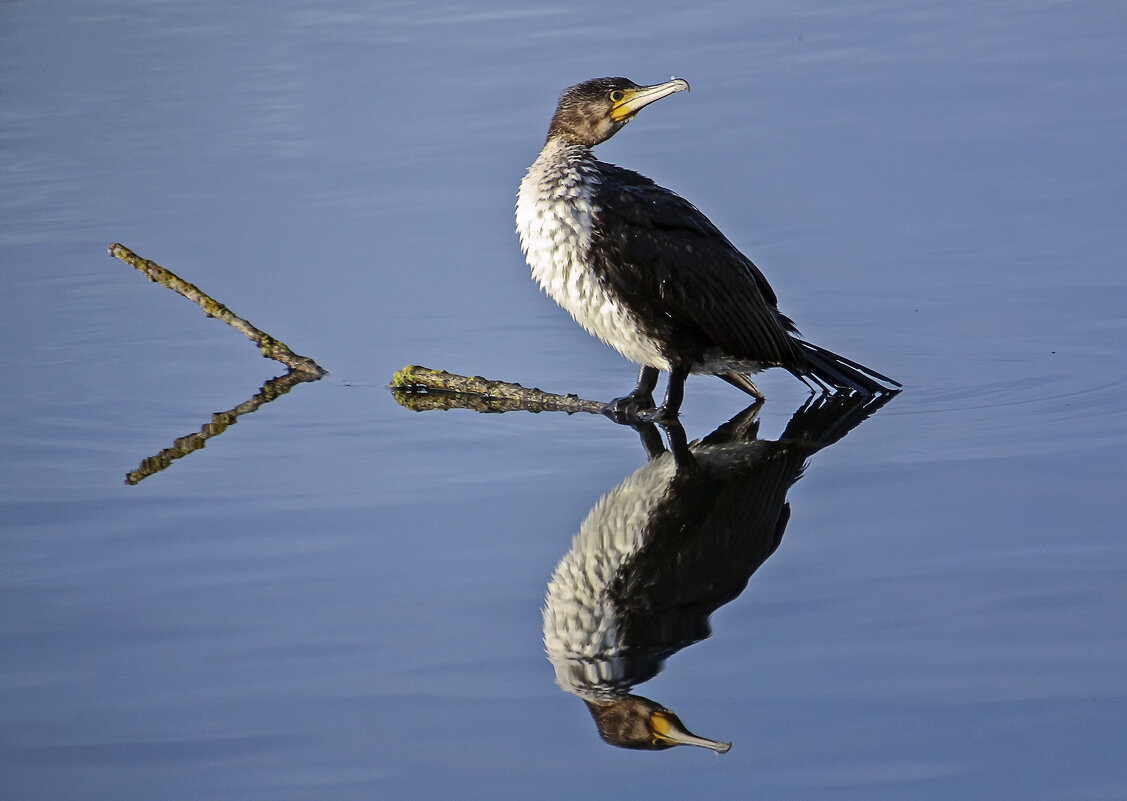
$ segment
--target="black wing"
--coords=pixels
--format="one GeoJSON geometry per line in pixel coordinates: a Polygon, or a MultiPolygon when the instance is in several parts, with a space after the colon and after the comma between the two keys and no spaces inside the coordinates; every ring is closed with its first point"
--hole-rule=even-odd
{"type": "Polygon", "coordinates": [[[727,355],[765,364],[796,366],[804,361],[789,333],[797,333],[793,323],[778,311],[776,295],[758,268],[732,245],[713,223],[692,204],[640,174],[613,165],[599,163],[604,179],[597,195],[596,231],[589,256],[601,276],[640,318],[651,322],[676,342],[695,342],[699,348],[717,347],[727,355]]]}

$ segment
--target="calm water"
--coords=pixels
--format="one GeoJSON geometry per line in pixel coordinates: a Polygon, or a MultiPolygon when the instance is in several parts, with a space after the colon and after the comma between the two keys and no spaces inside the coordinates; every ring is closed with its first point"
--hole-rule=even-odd
{"type": "MultiPolygon", "coordinates": [[[[0,4],[0,350],[0,797],[18,799],[590,798],[675,796],[792,799],[1127,799],[1124,476],[1127,316],[1127,14],[1118,2],[693,4],[660,13],[647,4],[365,3],[7,2],[0,4]],[[759,263],[808,337],[903,380],[906,391],[809,460],[776,551],[738,591],[775,542],[751,546],[783,515],[778,491],[747,511],[748,537],[709,541],[670,576],[664,550],[631,576],[726,583],[694,616],[634,609],[631,626],[653,628],[648,662],[619,683],[674,710],[696,734],[734,743],[725,756],[690,747],[650,754],[605,745],[566,670],[546,658],[541,615],[549,582],[591,509],[655,472],[636,432],[591,415],[406,411],[384,388],[393,371],[411,362],[606,400],[631,387],[635,369],[580,330],[531,283],[511,229],[516,184],[540,146],[559,89],[604,73],[649,83],[684,75],[694,90],[656,104],[600,152],[688,196],[759,263]],[[279,371],[234,332],[104,253],[112,240],[166,265],[333,372],[319,383],[299,385],[134,487],[123,481],[141,462],[250,398],[279,371]]],[[[726,486],[789,486],[798,467],[774,470],[767,455],[790,425],[820,432],[794,379],[768,373],[757,446],[744,436],[726,486]]],[[[682,422],[692,440],[739,414],[744,398],[718,380],[691,380],[682,422]]],[[[711,511],[752,489],[700,500],[711,511]]]]}

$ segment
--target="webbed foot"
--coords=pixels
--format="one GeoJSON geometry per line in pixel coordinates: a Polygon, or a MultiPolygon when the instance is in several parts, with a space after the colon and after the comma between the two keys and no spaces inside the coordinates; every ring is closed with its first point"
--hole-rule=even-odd
{"type": "Polygon", "coordinates": [[[668,411],[665,405],[655,406],[652,396],[646,395],[637,395],[633,394],[612,401],[603,408],[602,413],[619,424],[636,425],[647,423],[666,423],[678,421],[678,413],[668,411]]]}
{"type": "Polygon", "coordinates": [[[635,421],[646,423],[656,423],[661,424],[678,422],[678,413],[668,411],[664,405],[657,407],[639,410],[636,414],[635,421]]]}
{"type": "Polygon", "coordinates": [[[655,412],[655,405],[651,392],[640,392],[636,390],[627,395],[613,400],[604,406],[602,413],[616,422],[630,425],[640,422],[648,422],[641,415],[646,412],[655,412]]]}

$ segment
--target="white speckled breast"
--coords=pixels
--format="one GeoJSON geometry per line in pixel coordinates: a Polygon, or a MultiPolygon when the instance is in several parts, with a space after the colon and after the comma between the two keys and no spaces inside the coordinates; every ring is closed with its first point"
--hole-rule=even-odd
{"type": "Polygon", "coordinates": [[[629,668],[619,613],[610,591],[620,571],[643,547],[647,522],[652,519],[655,507],[661,503],[676,472],[675,462],[670,454],[664,454],[643,467],[601,498],[586,517],[568,552],[559,562],[549,583],[543,611],[543,634],[546,651],[555,670],[557,683],[565,690],[589,700],[607,700],[625,693],[638,679],[629,668]]]}
{"type": "Polygon", "coordinates": [[[522,249],[536,281],[555,302],[568,311],[581,326],[633,362],[669,370],[669,364],[654,341],[642,334],[623,306],[603,288],[596,275],[584,267],[584,259],[590,247],[596,212],[595,193],[601,179],[594,158],[589,149],[553,139],[548,142],[521,182],[516,209],[516,226],[522,249]]]}

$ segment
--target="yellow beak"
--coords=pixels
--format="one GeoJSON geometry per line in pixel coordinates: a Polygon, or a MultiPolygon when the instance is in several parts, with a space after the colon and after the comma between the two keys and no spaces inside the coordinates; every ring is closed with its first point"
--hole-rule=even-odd
{"type": "Polygon", "coordinates": [[[726,753],[731,747],[731,743],[715,741],[695,735],[687,730],[676,715],[667,710],[659,710],[653,713],[651,720],[651,726],[656,744],[667,745],[690,745],[708,748],[718,753],[726,753]]]}
{"type": "Polygon", "coordinates": [[[688,82],[679,78],[675,78],[665,83],[628,90],[622,100],[615,104],[611,111],[611,117],[616,122],[628,121],[644,107],[655,101],[677,92],[690,90],[688,82]]]}

